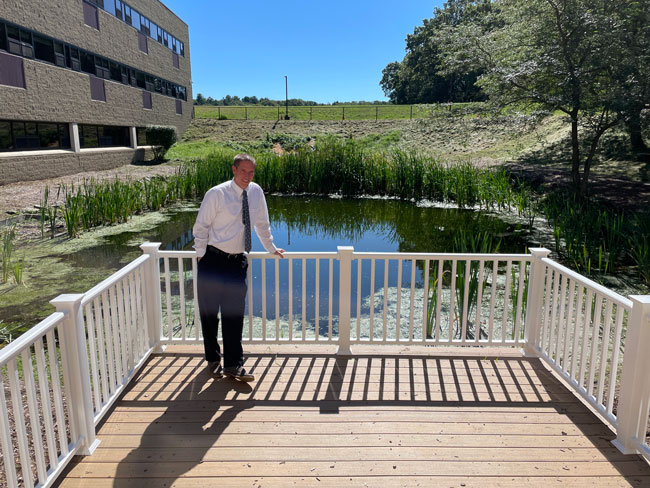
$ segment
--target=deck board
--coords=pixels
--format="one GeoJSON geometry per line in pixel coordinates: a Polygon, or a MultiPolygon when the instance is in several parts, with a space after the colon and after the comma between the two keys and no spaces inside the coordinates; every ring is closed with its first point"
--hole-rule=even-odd
{"type": "Polygon", "coordinates": [[[638,456],[623,455],[612,446],[613,432],[555,377],[540,361],[510,355],[474,356],[470,354],[430,356],[435,349],[387,355],[382,347],[351,358],[339,358],[328,352],[287,350],[275,347],[250,351],[246,366],[258,379],[249,385],[228,379],[213,379],[206,371],[198,348],[151,357],[98,429],[99,447],[94,455],[75,459],[59,483],[63,487],[128,487],[271,486],[447,486],[484,487],[545,486],[561,483],[584,487],[650,486],[650,466],[638,456]]]}

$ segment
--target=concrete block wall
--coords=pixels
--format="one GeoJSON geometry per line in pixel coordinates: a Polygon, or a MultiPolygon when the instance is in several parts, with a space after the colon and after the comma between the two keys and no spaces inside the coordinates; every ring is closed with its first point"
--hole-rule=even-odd
{"type": "Polygon", "coordinates": [[[135,149],[123,148],[112,148],[105,151],[95,149],[82,151],[78,153],[70,151],[58,151],[17,152],[10,154],[0,154],[0,185],[24,181],[35,180],[68,175],[83,172],[107,170],[129,164],[133,162],[147,160],[153,156],[150,148],[139,148],[135,149]]]}

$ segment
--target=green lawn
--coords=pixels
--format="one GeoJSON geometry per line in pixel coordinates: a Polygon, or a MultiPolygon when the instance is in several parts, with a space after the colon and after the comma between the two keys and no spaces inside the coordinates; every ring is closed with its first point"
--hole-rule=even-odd
{"type": "MultiPolygon", "coordinates": [[[[416,105],[330,105],[308,106],[288,106],[290,120],[377,120],[423,118],[427,117],[431,112],[460,111],[468,104],[453,104],[429,105],[420,104],[416,105]]],[[[246,106],[213,106],[202,105],[194,107],[196,118],[217,118],[260,120],[276,120],[284,118],[286,111],[286,107],[246,106]]]]}

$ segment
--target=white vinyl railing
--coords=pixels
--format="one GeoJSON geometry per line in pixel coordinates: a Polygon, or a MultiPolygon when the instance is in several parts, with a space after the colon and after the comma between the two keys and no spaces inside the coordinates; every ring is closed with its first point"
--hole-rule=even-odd
{"type": "MultiPolygon", "coordinates": [[[[247,307],[244,340],[250,343],[321,343],[338,345],[338,354],[352,354],[351,346],[359,344],[402,344],[521,347],[526,354],[541,357],[617,430],[616,446],[624,453],[639,452],[650,461],[650,448],[646,439],[650,398],[650,296],[621,296],[548,259],[549,250],[531,248],[531,254],[356,253],[352,247],[339,247],[336,253],[287,253],[284,259],[264,253],[252,253],[249,258],[247,307]]],[[[145,254],[82,295],[61,295],[52,301],[58,311],[0,351],[0,437],[4,482],[8,487],[50,486],[75,454],[91,455],[100,441],[95,438],[95,427],[150,355],[168,344],[198,344],[202,342],[197,300],[195,252],[183,251],[160,251],[158,242],[141,245],[145,254]]]]}

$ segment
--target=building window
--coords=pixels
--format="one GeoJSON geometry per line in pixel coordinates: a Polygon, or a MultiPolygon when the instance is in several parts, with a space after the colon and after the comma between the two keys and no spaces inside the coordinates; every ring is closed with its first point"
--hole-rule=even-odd
{"type": "MultiPolygon", "coordinates": [[[[144,127],[137,127],[136,130],[136,135],[137,145],[139,146],[143,146],[148,145],[146,128],[144,127]]],[[[1,131],[0,133],[0,138],[1,136],[1,131]]]]}
{"type": "Polygon", "coordinates": [[[67,124],[55,123],[12,121],[0,120],[0,151],[32,150],[45,149],[61,149],[70,147],[69,129],[67,124]]]}
{"type": "Polygon", "coordinates": [[[151,23],[149,19],[142,15],[140,17],[140,31],[147,36],[150,36],[151,30],[151,23]]]}
{"type": "Polygon", "coordinates": [[[9,52],[25,57],[32,58],[33,56],[33,45],[31,32],[12,26],[7,26],[7,33],[9,52]]]}
{"type": "Polygon", "coordinates": [[[119,0],[115,0],[114,4],[115,6],[115,16],[118,18],[123,21],[124,19],[124,8],[123,3],[119,0]]]}
{"type": "Polygon", "coordinates": [[[143,97],[143,108],[148,109],[152,109],[152,93],[145,90],[144,89],[142,93],[143,97]]]}
{"type": "Polygon", "coordinates": [[[8,51],[7,42],[6,29],[5,24],[0,22],[0,49],[3,50],[8,51]]]}
{"type": "Polygon", "coordinates": [[[95,74],[95,61],[93,55],[85,51],[80,50],[81,67],[81,71],[91,74],[95,74]]]}
{"type": "MultiPolygon", "coordinates": [[[[104,9],[104,0],[84,0],[100,8],[104,9]]],[[[108,0],[109,4],[112,0],[108,0]]]]}
{"type": "Polygon", "coordinates": [[[132,25],[132,8],[125,4],[123,4],[124,14],[124,19],[127,24],[132,25]]]}
{"type": "Polygon", "coordinates": [[[143,33],[139,32],[138,34],[138,38],[139,48],[141,52],[148,53],[148,49],[147,38],[143,33]]]}
{"type": "Polygon", "coordinates": [[[177,53],[172,53],[172,59],[174,68],[180,69],[179,68],[179,57],[177,53]]]}
{"type": "Polygon", "coordinates": [[[90,78],[90,87],[91,99],[97,101],[101,101],[106,102],[106,97],[104,80],[91,75],[90,78]]]}
{"type": "Polygon", "coordinates": [[[63,43],[54,40],[54,45],[55,65],[66,68],[66,59],[64,47],[63,43]]]}
{"type": "Polygon", "coordinates": [[[26,88],[23,59],[9,54],[0,52],[0,85],[7,85],[22,88],[26,88]]]}
{"type": "Polygon", "coordinates": [[[118,126],[108,126],[86,125],[79,125],[80,131],[80,144],[82,148],[111,147],[129,147],[130,143],[129,128],[118,126]]]}
{"type": "Polygon", "coordinates": [[[176,114],[182,115],[182,101],[177,99],[176,102],[176,114]]]}
{"type": "Polygon", "coordinates": [[[110,79],[109,61],[105,59],[95,55],[95,72],[96,76],[102,78],[106,79],[110,79]]]}
{"type": "Polygon", "coordinates": [[[66,56],[66,63],[68,68],[72,69],[76,71],[81,71],[81,66],[79,49],[69,46],[65,46],[66,56]]]}
{"type": "Polygon", "coordinates": [[[96,6],[85,2],[83,2],[83,9],[84,23],[89,26],[95,29],[99,30],[98,11],[96,6]]]}

